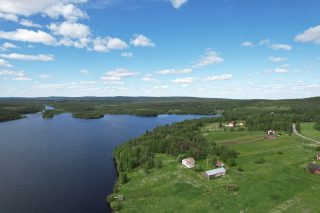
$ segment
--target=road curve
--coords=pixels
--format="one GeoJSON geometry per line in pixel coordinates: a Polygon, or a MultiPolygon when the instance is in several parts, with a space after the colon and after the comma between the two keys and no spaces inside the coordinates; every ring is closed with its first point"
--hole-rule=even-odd
{"type": "Polygon", "coordinates": [[[293,129],[293,133],[298,136],[302,138],[312,142],[319,143],[320,145],[320,141],[318,141],[314,139],[301,135],[296,129],[296,125],[294,122],[292,125],[293,129]]]}

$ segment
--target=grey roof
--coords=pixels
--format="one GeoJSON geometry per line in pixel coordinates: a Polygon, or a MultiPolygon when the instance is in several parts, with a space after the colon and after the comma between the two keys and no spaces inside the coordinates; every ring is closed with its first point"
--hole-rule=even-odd
{"type": "Polygon", "coordinates": [[[224,167],[220,167],[222,168],[219,168],[211,170],[204,172],[209,176],[219,174],[227,171],[226,170],[224,167]]]}

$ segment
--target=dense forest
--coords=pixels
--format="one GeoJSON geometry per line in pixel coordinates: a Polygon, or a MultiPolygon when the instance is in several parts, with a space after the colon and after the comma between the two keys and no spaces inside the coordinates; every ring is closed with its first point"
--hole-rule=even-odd
{"type": "Polygon", "coordinates": [[[125,144],[115,149],[114,156],[117,162],[118,170],[120,174],[124,173],[138,167],[142,166],[146,171],[162,163],[154,160],[154,153],[165,153],[177,157],[178,162],[183,158],[191,156],[197,159],[202,159],[207,158],[212,160],[219,158],[230,164],[234,164],[237,153],[223,146],[218,146],[213,142],[209,143],[200,131],[201,127],[210,122],[216,122],[220,119],[212,118],[205,118],[197,120],[190,120],[170,125],[161,126],[150,132],[146,132],[144,135],[125,144]]]}
{"type": "MultiPolygon", "coordinates": [[[[205,115],[216,114],[223,114],[226,121],[241,120],[246,121],[247,128],[250,130],[266,130],[271,128],[286,131],[291,131],[291,123],[295,122],[316,121],[320,121],[320,98],[295,99],[291,100],[240,100],[199,98],[185,97],[164,97],[160,98],[148,97],[107,97],[103,98],[93,97],[71,98],[59,97],[52,97],[50,98],[0,98],[0,121],[4,121],[22,118],[23,114],[37,112],[43,110],[45,105],[53,106],[56,111],[63,112],[71,112],[75,118],[94,119],[100,118],[107,114],[127,114],[141,116],[156,116],[160,114],[201,114],[205,115]]],[[[44,118],[52,118],[56,113],[45,111],[44,118]]]]}

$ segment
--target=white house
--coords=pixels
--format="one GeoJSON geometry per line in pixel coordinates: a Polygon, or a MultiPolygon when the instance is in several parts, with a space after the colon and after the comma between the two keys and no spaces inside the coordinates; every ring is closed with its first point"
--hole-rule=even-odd
{"type": "Polygon", "coordinates": [[[183,165],[188,168],[193,168],[195,166],[195,162],[194,158],[188,157],[190,158],[183,159],[182,162],[183,165]]]}

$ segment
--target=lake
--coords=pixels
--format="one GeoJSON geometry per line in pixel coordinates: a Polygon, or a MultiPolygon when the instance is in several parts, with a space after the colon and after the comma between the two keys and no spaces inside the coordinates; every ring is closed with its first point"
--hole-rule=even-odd
{"type": "Polygon", "coordinates": [[[29,115],[24,119],[1,123],[0,124],[0,213],[33,213],[37,212],[54,213],[103,213],[111,211],[105,203],[106,196],[112,192],[113,185],[117,177],[116,170],[112,156],[112,150],[118,145],[143,134],[147,130],[151,130],[158,126],[175,122],[203,117],[199,115],[163,115],[156,117],[141,117],[125,115],[107,115],[103,118],[98,120],[85,120],[72,118],[70,114],[62,114],[48,120],[42,119],[41,113],[29,115]]]}

